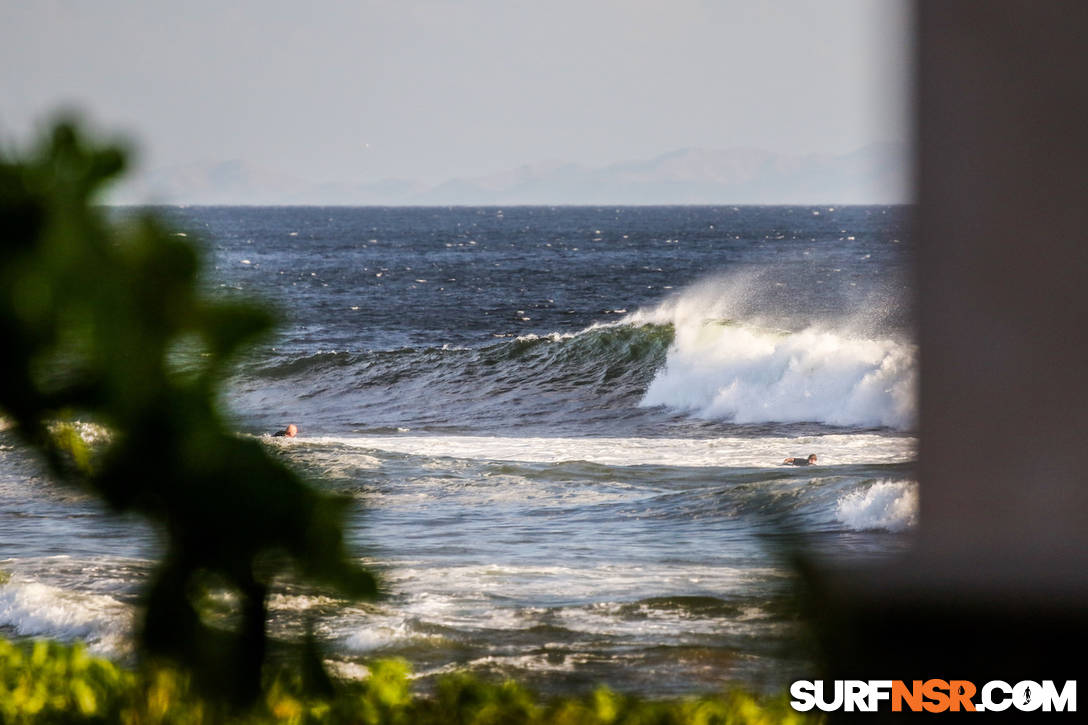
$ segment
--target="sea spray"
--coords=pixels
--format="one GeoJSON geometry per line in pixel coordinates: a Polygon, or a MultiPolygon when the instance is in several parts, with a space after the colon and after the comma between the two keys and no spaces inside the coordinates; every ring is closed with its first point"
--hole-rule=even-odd
{"type": "Polygon", "coordinates": [[[854,321],[832,320],[803,323],[793,314],[778,316],[763,305],[758,315],[752,311],[756,299],[766,295],[756,292],[758,275],[746,274],[738,278],[722,277],[699,284],[649,310],[635,312],[625,321],[634,324],[672,324],[675,334],[664,365],[651,382],[641,402],[644,407],[663,406],[702,418],[740,423],[785,422],[816,422],[839,426],[886,427],[909,431],[915,422],[916,348],[912,343],[881,333],[871,314],[857,314],[854,321]]]}
{"type": "Polygon", "coordinates": [[[918,513],[918,483],[903,481],[880,481],[867,488],[853,491],[842,496],[838,502],[836,510],[838,520],[848,528],[860,531],[870,530],[903,531],[916,525],[918,513]]]}

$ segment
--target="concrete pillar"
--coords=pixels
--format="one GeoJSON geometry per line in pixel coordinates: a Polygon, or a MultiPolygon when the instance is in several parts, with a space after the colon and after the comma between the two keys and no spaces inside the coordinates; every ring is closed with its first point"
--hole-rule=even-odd
{"type": "Polygon", "coordinates": [[[1074,679],[1069,662],[1083,662],[1088,626],[1088,2],[1016,0],[921,0],[916,4],[917,224],[920,251],[917,270],[921,375],[919,480],[921,507],[916,549],[907,558],[869,568],[819,572],[814,578],[815,604],[830,678],[880,679],[1074,679]]]}

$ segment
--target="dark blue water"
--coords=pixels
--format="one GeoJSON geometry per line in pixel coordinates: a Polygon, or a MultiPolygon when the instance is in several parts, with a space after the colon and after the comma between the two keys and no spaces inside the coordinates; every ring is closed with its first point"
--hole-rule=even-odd
{"type": "MultiPolygon", "coordinates": [[[[387,579],[387,599],[368,605],[319,598],[287,585],[272,598],[274,632],[296,634],[306,616],[315,615],[333,664],[349,675],[372,656],[405,656],[426,678],[456,668],[521,677],[544,689],[586,689],[597,683],[654,694],[713,690],[730,681],[774,689],[805,671],[780,541],[829,556],[884,557],[907,546],[918,511],[913,479],[916,358],[912,332],[911,247],[905,207],[329,208],[166,208],[159,211],[204,250],[209,294],[257,296],[278,312],[282,328],[243,359],[224,394],[240,433],[261,436],[292,421],[303,431],[296,440],[263,440],[324,487],[356,499],[349,530],[353,547],[387,579]],[[819,454],[814,468],[783,466],[783,457],[819,454]]],[[[155,534],[43,479],[40,468],[0,429],[0,568],[12,574],[0,587],[0,627],[13,634],[85,639],[100,652],[125,656],[136,592],[158,551],[155,534]]],[[[87,437],[107,433],[86,425],[87,437]]]]}
{"type": "MultiPolygon", "coordinates": [[[[612,394],[625,413],[663,362],[669,333],[646,339],[637,332],[609,336],[577,360],[497,342],[521,336],[574,333],[596,324],[618,322],[636,310],[660,304],[712,275],[757,275],[760,284],[732,303],[731,312],[738,320],[772,312],[777,324],[799,328],[818,320],[837,320],[850,310],[878,315],[882,332],[908,337],[911,305],[904,208],[700,207],[557,208],[523,207],[510,209],[484,208],[218,208],[167,210],[173,221],[206,240],[220,289],[257,294],[282,313],[283,333],[261,356],[252,377],[291,386],[303,375],[307,397],[271,414],[303,418],[317,425],[359,428],[408,425],[492,432],[514,421],[524,426],[543,413],[547,424],[581,427],[583,433],[606,432],[597,416],[586,427],[584,405],[566,414],[554,405],[524,404],[551,394],[566,402],[570,388],[589,386],[595,399],[612,394]],[[424,392],[439,410],[406,409],[395,401],[424,392]],[[479,405],[475,395],[499,397],[494,406],[479,405]]],[[[667,421],[620,416],[624,424],[640,424],[643,431],[667,421]]],[[[267,411],[271,399],[262,396],[253,407],[267,411]]]]}
{"type": "Polygon", "coordinates": [[[168,210],[170,218],[210,240],[220,282],[260,294],[283,309],[290,333],[283,344],[309,350],[315,343],[345,350],[388,349],[410,346],[483,343],[497,335],[575,331],[615,316],[617,310],[654,304],[665,295],[715,271],[756,268],[772,270],[767,282],[793,282],[772,300],[786,313],[832,315],[875,294],[895,294],[905,305],[904,268],[910,259],[898,242],[906,238],[903,207],[850,207],[835,210],[781,207],[473,208],[215,208],[168,210]],[[817,285],[835,281],[836,269],[846,269],[845,284],[817,285]]]}

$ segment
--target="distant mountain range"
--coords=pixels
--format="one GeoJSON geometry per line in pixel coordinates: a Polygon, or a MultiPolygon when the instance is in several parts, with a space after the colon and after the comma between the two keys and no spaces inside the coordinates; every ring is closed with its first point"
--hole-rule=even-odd
{"type": "Polygon", "coordinates": [[[904,203],[910,200],[908,150],[905,144],[885,144],[866,147],[848,154],[787,155],[752,149],[681,149],[652,159],[617,163],[595,169],[570,162],[526,165],[497,174],[468,178],[454,178],[433,186],[399,178],[361,183],[307,183],[286,174],[239,161],[161,169],[141,176],[110,199],[115,203],[250,204],[262,205],[311,204],[341,205],[710,204],[904,203]]]}

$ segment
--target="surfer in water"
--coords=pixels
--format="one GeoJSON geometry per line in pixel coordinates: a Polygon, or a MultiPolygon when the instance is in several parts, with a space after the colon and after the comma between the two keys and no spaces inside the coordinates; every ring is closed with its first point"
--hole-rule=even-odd
{"type": "Polygon", "coordinates": [[[278,431],[273,434],[273,437],[288,437],[292,438],[297,436],[298,432],[298,427],[294,424],[288,424],[285,429],[278,431]]]}
{"type": "Polygon", "coordinates": [[[816,454],[810,454],[807,458],[801,457],[791,457],[784,459],[783,463],[787,465],[804,466],[812,465],[816,464],[817,460],[816,454]]]}

